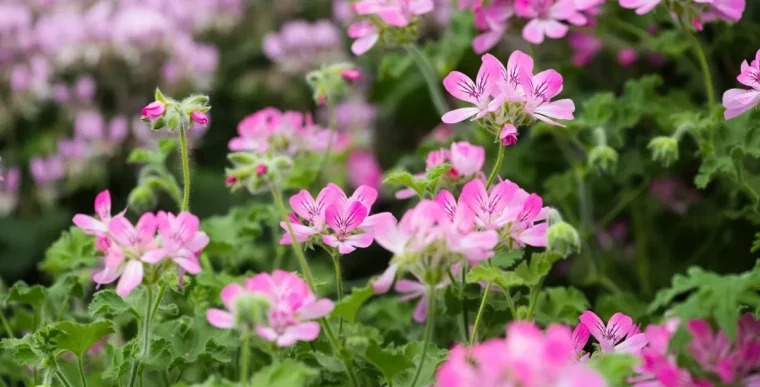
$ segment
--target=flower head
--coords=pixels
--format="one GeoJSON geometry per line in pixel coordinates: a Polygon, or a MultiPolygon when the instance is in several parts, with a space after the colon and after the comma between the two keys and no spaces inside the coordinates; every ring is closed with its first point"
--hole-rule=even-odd
{"type": "Polygon", "coordinates": [[[723,106],[727,109],[724,115],[726,119],[732,119],[748,111],[756,106],[760,101],[760,50],[757,51],[755,59],[750,64],[745,60],[741,66],[741,73],[736,79],[747,88],[745,89],[731,89],[725,92],[723,96],[723,106]]]}
{"type": "Polygon", "coordinates": [[[585,311],[580,317],[580,322],[587,327],[593,337],[598,341],[603,352],[618,352],[636,354],[648,343],[645,335],[639,331],[638,326],[634,325],[631,318],[621,313],[617,313],[612,316],[606,325],[593,311],[585,311]]]}
{"type": "Polygon", "coordinates": [[[451,72],[443,81],[443,85],[450,94],[456,98],[471,103],[475,107],[462,108],[453,110],[443,115],[442,120],[444,123],[451,124],[460,122],[471,117],[475,120],[482,118],[488,113],[488,108],[491,94],[496,84],[496,80],[492,78],[487,65],[483,63],[474,81],[466,75],[460,72],[456,71],[451,72]]]}

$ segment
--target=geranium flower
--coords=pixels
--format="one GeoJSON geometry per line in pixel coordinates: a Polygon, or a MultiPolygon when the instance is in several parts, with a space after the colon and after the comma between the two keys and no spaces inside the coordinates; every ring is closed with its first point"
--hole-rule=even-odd
{"type": "Polygon", "coordinates": [[[451,72],[443,81],[443,85],[450,94],[456,98],[473,104],[475,107],[462,108],[453,110],[447,113],[442,116],[442,122],[450,124],[457,123],[474,116],[473,121],[482,118],[489,112],[488,105],[490,101],[490,96],[496,86],[495,79],[492,78],[489,72],[489,69],[484,62],[481,66],[474,82],[466,75],[460,72],[456,71],[451,72]]]}
{"type": "MultiPolygon", "coordinates": [[[[530,20],[523,29],[523,38],[529,42],[535,44],[541,44],[544,40],[545,36],[555,39],[562,38],[567,34],[568,26],[560,22],[566,20],[573,18],[577,13],[576,7],[573,0],[516,0],[515,5],[515,13],[519,16],[530,20]]],[[[585,17],[581,23],[585,25],[585,17]]]]}
{"type": "Polygon", "coordinates": [[[593,311],[585,311],[580,317],[580,321],[588,328],[592,336],[598,341],[603,352],[618,352],[636,354],[648,343],[645,335],[639,332],[638,327],[634,325],[631,318],[621,313],[617,313],[612,316],[606,325],[593,311]]]}
{"type": "MultiPolygon", "coordinates": [[[[88,234],[100,235],[107,233],[109,224],[111,219],[111,202],[110,193],[108,190],[104,190],[97,195],[94,203],[95,212],[98,218],[94,218],[88,215],[80,214],[76,214],[73,218],[73,223],[84,230],[88,234]]],[[[126,209],[115,216],[123,216],[126,211],[126,209]]]]}
{"type": "Polygon", "coordinates": [[[741,73],[736,79],[748,88],[744,89],[731,89],[725,92],[723,96],[723,106],[727,109],[724,115],[725,119],[732,119],[748,111],[756,106],[760,101],[760,50],[757,51],[755,59],[750,64],[745,60],[741,66],[741,73]]]}

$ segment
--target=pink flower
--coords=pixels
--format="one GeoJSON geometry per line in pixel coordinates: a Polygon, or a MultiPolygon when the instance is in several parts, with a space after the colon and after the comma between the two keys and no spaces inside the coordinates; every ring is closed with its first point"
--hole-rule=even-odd
{"type": "Polygon", "coordinates": [[[634,325],[631,318],[621,313],[614,314],[610,319],[607,325],[592,311],[585,311],[580,317],[580,321],[588,328],[592,336],[597,339],[603,352],[618,352],[636,354],[648,343],[645,334],[639,332],[638,327],[634,325]]]}
{"type": "Polygon", "coordinates": [[[638,54],[635,49],[631,48],[624,48],[619,51],[617,57],[618,61],[622,66],[629,67],[635,63],[638,58],[638,54]]]}
{"type": "Polygon", "coordinates": [[[362,55],[371,49],[377,42],[380,36],[380,29],[370,21],[359,21],[349,25],[347,33],[350,38],[356,39],[351,46],[351,51],[356,55],[362,55]]]}
{"type": "Polygon", "coordinates": [[[526,95],[523,85],[522,77],[527,76],[528,78],[532,77],[534,66],[533,59],[528,55],[516,49],[510,56],[506,68],[498,59],[488,53],[482,57],[483,66],[486,67],[490,78],[496,85],[495,90],[491,90],[495,97],[489,106],[490,111],[497,111],[505,101],[512,102],[524,102],[526,95]]]}
{"type": "Polygon", "coordinates": [[[161,211],[156,217],[162,248],[150,252],[143,257],[143,261],[153,264],[157,263],[168,257],[184,271],[194,274],[198,274],[201,268],[196,256],[209,242],[209,238],[205,232],[199,230],[199,218],[187,212],[181,212],[177,216],[161,211]]]}
{"type": "Polygon", "coordinates": [[[514,14],[514,9],[511,0],[494,0],[489,5],[479,8],[475,12],[476,27],[484,32],[474,38],[472,43],[473,49],[477,54],[482,54],[493,48],[503,37],[506,32],[509,20],[514,14]]]}
{"type": "Polygon", "coordinates": [[[326,222],[334,232],[334,235],[323,235],[323,242],[329,246],[336,247],[341,254],[347,254],[352,252],[357,248],[365,248],[372,244],[373,238],[371,234],[361,232],[351,233],[358,228],[368,215],[368,209],[360,201],[354,201],[349,204],[338,202],[329,205],[325,211],[326,222]]]}
{"type": "Polygon", "coordinates": [[[736,78],[739,82],[746,86],[746,89],[731,89],[725,92],[723,96],[723,106],[727,109],[724,115],[725,119],[732,119],[742,114],[755,107],[760,101],[760,50],[757,51],[755,59],[750,64],[745,60],[741,66],[741,74],[736,78]]]}
{"type": "Polygon", "coordinates": [[[389,25],[397,27],[405,27],[410,24],[414,17],[422,15],[431,12],[434,8],[434,4],[433,0],[362,0],[353,4],[352,7],[357,14],[362,15],[376,15],[389,25]]]}
{"type": "Polygon", "coordinates": [[[590,357],[591,353],[588,353],[582,356],[583,350],[588,341],[590,334],[590,330],[585,326],[586,325],[582,323],[577,325],[572,334],[572,338],[574,350],[572,358],[575,361],[583,362],[587,361],[590,357]]]}
{"type": "Polygon", "coordinates": [[[346,80],[352,82],[357,81],[361,78],[361,74],[358,70],[354,69],[346,69],[348,70],[343,70],[341,73],[341,77],[346,80]]]}
{"type": "Polygon", "coordinates": [[[646,14],[657,6],[662,0],[619,0],[620,6],[624,8],[635,9],[636,14],[641,15],[646,14]]]}
{"type": "Polygon", "coordinates": [[[508,375],[507,362],[505,348],[505,340],[499,338],[489,340],[469,348],[465,345],[459,344],[449,351],[446,361],[437,369],[435,387],[467,387],[471,386],[490,387],[509,386],[507,381],[508,375]]]}
{"type": "Polygon", "coordinates": [[[156,120],[164,114],[166,110],[165,103],[158,101],[154,101],[142,109],[141,115],[152,121],[156,120]]]}
{"type": "Polygon", "coordinates": [[[568,39],[570,46],[574,51],[571,61],[574,65],[581,67],[588,65],[591,61],[601,49],[603,45],[602,40],[592,35],[575,32],[570,32],[568,39]]]}
{"type": "Polygon", "coordinates": [[[746,0],[708,0],[711,8],[707,16],[702,18],[708,20],[713,16],[728,21],[737,22],[741,19],[746,6],[746,0]]]}
{"type": "MultiPolygon", "coordinates": [[[[297,216],[291,224],[297,241],[302,243],[308,240],[310,236],[323,232],[325,221],[325,212],[327,207],[338,200],[339,190],[335,185],[331,184],[322,189],[315,200],[308,191],[303,190],[290,198],[289,202],[296,214],[306,221],[308,225],[302,225],[297,216]]],[[[283,244],[292,244],[291,239],[287,232],[287,227],[285,223],[281,221],[281,226],[286,232],[279,243],[283,244]]]]}
{"type": "Polygon", "coordinates": [[[564,127],[565,126],[552,120],[552,118],[557,119],[570,120],[574,118],[573,114],[575,106],[572,100],[567,99],[551,102],[550,100],[561,92],[563,85],[563,79],[561,75],[554,70],[546,70],[531,77],[527,69],[523,68],[520,76],[520,80],[523,90],[526,94],[527,102],[524,110],[533,117],[552,125],[564,127]]]}
{"type": "Polygon", "coordinates": [[[495,80],[490,76],[488,67],[483,62],[474,83],[467,75],[457,71],[451,72],[443,81],[443,85],[450,94],[458,99],[471,103],[474,107],[455,109],[443,115],[441,120],[445,123],[450,124],[457,123],[474,116],[473,121],[482,118],[489,112],[488,105],[490,101],[490,95],[495,87],[495,80]]]}
{"type": "Polygon", "coordinates": [[[628,380],[634,387],[649,387],[658,386],[669,387],[692,386],[709,386],[693,379],[688,371],[678,367],[674,356],[667,353],[670,340],[680,323],[677,318],[666,322],[661,326],[651,324],[646,328],[645,335],[649,345],[643,349],[640,355],[641,364],[635,367],[636,375],[628,380]]]}
{"type": "Polygon", "coordinates": [[[504,146],[510,146],[515,144],[518,140],[518,134],[517,129],[514,125],[507,123],[509,124],[505,124],[500,133],[499,138],[501,139],[504,146]]]}
{"type": "Polygon", "coordinates": [[[347,173],[349,182],[356,187],[365,185],[377,190],[381,188],[383,171],[376,158],[373,152],[369,150],[357,149],[350,154],[347,161],[347,173]]]}
{"type": "MultiPolygon", "coordinates": [[[[413,313],[413,317],[414,321],[421,323],[425,322],[427,318],[427,309],[431,295],[429,291],[429,286],[425,284],[418,277],[416,281],[402,279],[397,282],[394,288],[396,292],[403,293],[405,294],[399,298],[400,303],[418,298],[420,298],[420,300],[417,304],[413,313]]],[[[441,283],[437,284],[435,288],[439,290],[448,286],[449,282],[448,278],[444,278],[441,283]]]]}
{"type": "MultiPolygon", "coordinates": [[[[97,195],[95,201],[95,212],[98,217],[98,219],[82,214],[76,214],[73,219],[73,223],[78,227],[83,229],[87,234],[101,235],[108,232],[108,225],[111,219],[111,200],[109,190],[104,190],[97,195]]],[[[123,216],[126,210],[126,209],[116,216],[123,216]]]]}
{"type": "Polygon", "coordinates": [[[190,118],[194,121],[198,123],[198,124],[205,125],[208,123],[208,119],[207,115],[199,111],[195,110],[191,113],[190,118]]]}
{"type": "Polygon", "coordinates": [[[757,336],[760,332],[760,327],[757,321],[750,313],[746,313],[739,321],[736,342],[732,343],[723,330],[714,334],[709,323],[704,320],[692,320],[687,323],[687,328],[692,336],[692,340],[689,346],[689,350],[696,361],[706,370],[717,375],[724,384],[731,385],[738,381],[744,381],[740,385],[752,385],[747,381],[760,378],[760,374],[752,374],[760,363],[760,341],[757,336]]]}
{"type": "MultiPolygon", "coordinates": [[[[567,33],[568,29],[567,25],[559,22],[563,20],[568,20],[577,15],[577,11],[573,0],[516,0],[515,5],[515,13],[519,16],[530,20],[523,29],[523,38],[529,42],[535,44],[541,44],[544,40],[545,36],[555,39],[564,37],[567,33]]],[[[585,19],[579,24],[585,24],[585,19]]]]}
{"type": "Polygon", "coordinates": [[[485,149],[480,146],[473,145],[467,142],[455,142],[451,144],[451,150],[449,154],[449,158],[453,169],[449,170],[458,176],[472,176],[480,172],[485,162],[485,149]]]}
{"type": "Polygon", "coordinates": [[[268,341],[276,343],[280,347],[288,347],[299,341],[312,341],[318,337],[320,330],[319,324],[313,320],[326,316],[334,309],[334,303],[328,299],[318,299],[309,289],[307,284],[296,274],[279,270],[274,270],[271,275],[267,273],[260,273],[249,279],[245,279],[245,287],[235,283],[226,286],[221,293],[221,298],[227,310],[211,309],[207,310],[207,319],[212,326],[226,329],[233,328],[239,320],[237,316],[237,308],[240,300],[247,296],[258,295],[265,297],[270,305],[264,321],[255,326],[255,330],[260,337],[268,341]]]}

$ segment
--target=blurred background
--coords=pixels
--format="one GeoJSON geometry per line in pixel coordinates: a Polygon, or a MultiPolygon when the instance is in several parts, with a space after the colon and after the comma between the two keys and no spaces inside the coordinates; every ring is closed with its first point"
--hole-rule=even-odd
{"type": "MultiPolygon", "coordinates": [[[[489,139],[478,136],[473,127],[446,128],[439,121],[421,74],[403,51],[376,48],[358,59],[350,53],[346,29],[353,17],[347,0],[1,0],[0,5],[0,155],[4,182],[0,184],[0,277],[6,284],[22,278],[31,283],[47,281],[37,267],[47,249],[70,225],[74,213],[91,213],[95,195],[106,187],[112,192],[114,213],[121,210],[137,180],[139,166],[126,163],[127,154],[136,147],[156,148],[157,140],[172,133],[153,132],[139,120],[140,109],[152,100],[155,87],[178,99],[195,92],[211,96],[210,125],[191,128],[192,212],[218,226],[233,205],[269,200],[243,192],[231,194],[224,181],[228,140],[235,136],[237,124],[248,115],[267,106],[309,113],[326,126],[325,113],[315,103],[303,76],[323,64],[345,61],[356,63],[363,76],[337,108],[337,127],[354,134],[351,146],[339,160],[349,165],[337,166],[329,176],[347,186],[370,184],[384,192],[373,211],[402,211],[406,203],[393,199],[394,187],[381,186],[382,172],[399,165],[415,173],[423,170],[425,153],[457,137],[491,146],[489,139]]],[[[691,184],[700,160],[689,160],[695,146],[684,141],[682,162],[668,170],[649,162],[645,143],[663,127],[645,118],[623,134],[627,144],[616,175],[592,181],[599,226],[584,235],[596,259],[628,263],[638,254],[648,254],[649,262],[670,262],[653,272],[647,293],[668,283],[671,274],[695,262],[723,272],[749,269],[753,261],[749,253],[755,221],[742,216],[729,222],[720,209],[733,200],[713,185],[701,193],[691,184]],[[609,220],[602,216],[630,191],[635,198],[609,220]],[[633,213],[645,209],[644,220],[632,219],[633,213]],[[648,235],[634,234],[632,226],[648,235]]],[[[672,98],[700,100],[699,72],[692,62],[676,60],[685,53],[681,36],[659,36],[659,16],[636,16],[612,3],[605,10],[632,20],[651,34],[651,44],[641,45],[642,37],[618,29],[594,38],[573,31],[568,38],[539,45],[536,59],[542,68],[556,68],[566,79],[562,98],[572,98],[579,105],[597,91],[624,92],[625,81],[656,73],[665,81],[651,87],[662,94],[677,90],[672,98]]],[[[550,135],[522,133],[519,145],[509,148],[501,174],[540,194],[549,205],[561,207],[575,202],[574,180],[550,135]]],[[[472,12],[459,11],[450,0],[437,0],[436,12],[426,15],[420,27],[420,44],[441,76],[456,68],[474,76],[481,62],[471,47],[478,30],[472,12]]],[[[732,28],[708,26],[699,36],[708,42],[716,89],[721,91],[734,86],[741,60],[752,58],[760,40],[760,3],[749,0],[742,21],[732,28]]],[[[376,247],[345,261],[349,278],[366,277],[384,268],[388,255],[376,247]]],[[[528,50],[518,32],[504,37],[492,52],[504,61],[513,49],[528,50]]],[[[174,209],[170,198],[157,194],[156,207],[174,209]]],[[[182,170],[174,153],[167,164],[179,179],[182,170]]],[[[609,277],[626,279],[626,272],[615,274],[609,277]]],[[[486,148],[489,159],[494,158],[494,148],[486,148]]],[[[564,266],[560,277],[572,271],[564,266]]]]}

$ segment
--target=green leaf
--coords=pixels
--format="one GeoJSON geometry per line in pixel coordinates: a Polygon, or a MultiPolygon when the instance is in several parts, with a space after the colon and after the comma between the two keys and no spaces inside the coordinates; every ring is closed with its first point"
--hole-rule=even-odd
{"type": "Polygon", "coordinates": [[[447,164],[442,164],[431,167],[426,170],[425,181],[429,189],[430,188],[434,187],[443,175],[451,169],[451,165],[447,164]]]}
{"type": "Polygon", "coordinates": [[[22,339],[7,338],[0,341],[0,347],[12,354],[13,361],[19,365],[24,366],[38,366],[42,364],[45,358],[45,354],[36,347],[33,341],[33,334],[26,334],[22,339]]]}
{"type": "Polygon", "coordinates": [[[587,128],[592,129],[600,127],[605,127],[607,123],[611,120],[616,109],[615,108],[616,98],[614,94],[607,92],[602,93],[597,93],[583,103],[583,109],[579,118],[584,126],[587,128]]]}
{"type": "Polygon", "coordinates": [[[333,311],[330,316],[334,318],[343,318],[352,323],[355,323],[357,312],[364,302],[374,294],[371,284],[367,284],[364,288],[354,288],[351,293],[351,294],[345,297],[340,301],[336,303],[333,311]]]}
{"type": "Polygon", "coordinates": [[[84,296],[84,290],[82,285],[75,276],[64,276],[58,278],[54,284],[47,289],[47,304],[48,310],[52,311],[56,316],[60,315],[62,316],[65,311],[69,310],[69,301],[84,296]]]}
{"type": "MultiPolygon", "coordinates": [[[[417,386],[427,386],[432,384],[434,380],[434,374],[439,364],[445,360],[448,351],[437,347],[431,343],[428,347],[419,380],[417,382],[417,386]]],[[[423,343],[418,341],[414,341],[408,343],[404,348],[404,355],[409,359],[413,359],[414,367],[406,370],[398,374],[394,379],[393,385],[400,387],[411,387],[416,369],[421,360],[421,356],[423,348],[423,343]]]]}
{"type": "Polygon", "coordinates": [[[160,152],[164,158],[170,154],[173,151],[179,147],[179,141],[174,138],[166,138],[158,141],[158,147],[160,152]]]}
{"type": "Polygon", "coordinates": [[[523,280],[526,285],[530,286],[538,284],[542,278],[546,276],[555,262],[562,258],[562,256],[553,252],[546,252],[544,253],[533,253],[530,260],[530,263],[524,261],[514,270],[515,274],[523,280]]]}
{"type": "Polygon", "coordinates": [[[70,351],[80,358],[88,349],[108,335],[115,332],[112,322],[105,320],[99,320],[88,324],[84,324],[67,321],[56,323],[50,326],[50,329],[62,332],[53,338],[53,340],[59,350],[65,350],[70,351]]]}
{"type": "Polygon", "coordinates": [[[536,319],[543,323],[560,322],[568,324],[577,324],[579,315],[589,308],[589,302],[581,291],[575,288],[554,287],[552,288],[546,288],[542,290],[537,301],[537,306],[536,319]]]}
{"type": "Polygon", "coordinates": [[[21,303],[28,304],[36,308],[44,305],[47,295],[47,289],[40,285],[29,286],[23,281],[18,281],[9,290],[4,302],[5,305],[12,303],[21,303]]]}
{"type": "Polygon", "coordinates": [[[424,196],[425,189],[426,183],[420,179],[416,178],[409,173],[405,171],[395,171],[388,174],[384,180],[384,183],[390,183],[403,185],[408,187],[414,190],[420,197],[424,196]]]}
{"type": "Polygon", "coordinates": [[[708,157],[703,160],[698,173],[694,179],[694,184],[701,189],[705,189],[714,178],[717,175],[725,173],[731,176],[735,176],[735,168],[731,157],[727,156],[723,156],[719,157],[708,157]]]}
{"type": "Polygon", "coordinates": [[[64,231],[56,242],[55,242],[46,250],[44,259],[40,265],[41,269],[52,274],[59,274],[80,268],[91,267],[97,262],[97,256],[94,247],[94,237],[86,235],[79,227],[71,227],[68,231],[64,231]]]}
{"type": "Polygon", "coordinates": [[[365,351],[364,358],[382,372],[386,380],[392,380],[395,376],[408,369],[414,366],[411,358],[407,357],[406,353],[397,348],[382,348],[377,342],[372,341],[365,351]]]}
{"type": "Polygon", "coordinates": [[[306,364],[289,359],[287,359],[282,362],[273,364],[262,369],[254,375],[250,382],[249,386],[254,387],[292,387],[307,386],[311,380],[319,375],[318,371],[305,365],[306,364]]]}
{"type": "Polygon", "coordinates": [[[492,282],[504,290],[519,286],[526,285],[525,281],[512,271],[503,271],[497,267],[475,266],[467,275],[467,283],[492,282]]]}
{"type": "Polygon", "coordinates": [[[502,269],[507,269],[511,267],[516,263],[521,260],[524,256],[524,251],[516,249],[511,249],[509,250],[501,251],[496,254],[491,260],[492,264],[502,269]]]}
{"type": "Polygon", "coordinates": [[[130,313],[137,318],[139,315],[136,310],[126,303],[122,297],[118,295],[112,290],[103,290],[96,293],[95,294],[89,306],[89,313],[94,316],[100,315],[109,316],[116,316],[125,313],[130,313]]]}
{"type": "Polygon", "coordinates": [[[207,322],[204,316],[198,316],[193,318],[186,316],[182,316],[176,319],[163,322],[155,328],[155,337],[165,339],[170,343],[172,358],[171,367],[185,367],[195,365],[200,361],[215,362],[229,362],[232,358],[232,350],[240,345],[239,338],[233,336],[232,332],[211,327],[207,322]]]}
{"type": "Polygon", "coordinates": [[[158,163],[162,162],[163,158],[158,154],[154,152],[144,148],[134,148],[130,153],[127,159],[127,163],[134,164],[143,164],[158,163]]]}
{"type": "MultiPolygon", "coordinates": [[[[211,375],[206,381],[202,383],[198,383],[190,385],[192,387],[236,387],[240,386],[240,382],[233,382],[214,375],[211,375]]],[[[180,387],[184,385],[182,385],[174,385],[180,387]]]]}
{"type": "Polygon", "coordinates": [[[150,351],[150,356],[146,359],[142,359],[140,362],[150,369],[159,370],[168,369],[173,360],[173,357],[171,349],[171,343],[167,340],[162,338],[151,340],[150,351]]]}
{"type": "Polygon", "coordinates": [[[117,347],[110,343],[106,343],[104,347],[104,351],[107,362],[106,368],[101,375],[105,380],[119,380],[122,376],[127,374],[131,366],[130,355],[133,344],[129,344],[122,348],[117,347]]]}
{"type": "Polygon", "coordinates": [[[614,387],[620,386],[621,387],[630,385],[628,380],[633,374],[633,368],[639,363],[639,359],[630,355],[614,353],[607,353],[602,356],[598,356],[591,359],[586,364],[599,371],[604,376],[607,381],[609,386],[614,387]]]}

